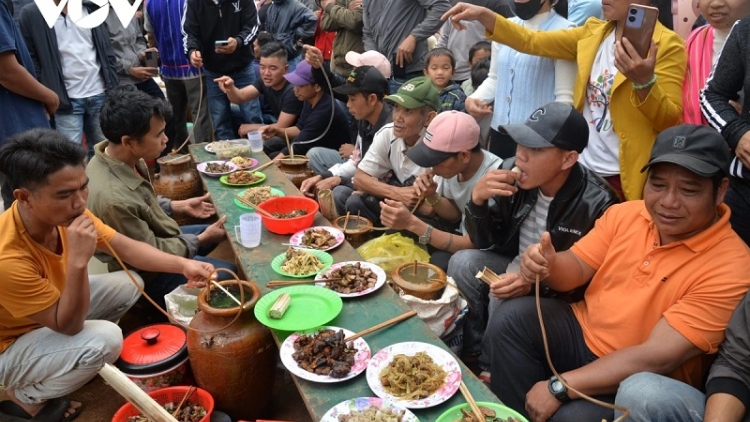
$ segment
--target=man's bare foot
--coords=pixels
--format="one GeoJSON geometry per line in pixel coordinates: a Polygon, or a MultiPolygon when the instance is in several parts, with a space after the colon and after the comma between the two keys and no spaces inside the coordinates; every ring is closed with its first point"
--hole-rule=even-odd
{"type": "MultiPolygon", "coordinates": [[[[29,415],[34,416],[42,410],[47,403],[46,401],[41,403],[35,404],[28,404],[24,403],[17,399],[16,395],[14,390],[9,389],[5,391],[7,398],[19,406],[26,411],[29,415]]],[[[71,400],[69,406],[64,415],[65,418],[76,412],[80,408],[82,404],[79,402],[71,400]]]]}

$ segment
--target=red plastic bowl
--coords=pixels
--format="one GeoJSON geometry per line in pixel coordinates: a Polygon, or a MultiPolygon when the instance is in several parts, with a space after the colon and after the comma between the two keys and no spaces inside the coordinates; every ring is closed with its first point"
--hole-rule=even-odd
{"type": "MultiPolygon", "coordinates": [[[[148,393],[148,395],[161,405],[172,402],[178,405],[182,400],[188,391],[189,386],[175,386],[160,389],[148,393]]],[[[214,400],[210,393],[198,387],[195,391],[186,401],[195,404],[197,404],[205,408],[207,413],[199,422],[210,422],[211,414],[214,409],[214,400]]],[[[132,416],[137,416],[142,413],[134,407],[131,403],[126,403],[117,411],[113,417],[112,422],[127,422],[128,418],[132,416]]]]}
{"type": "Polygon", "coordinates": [[[300,230],[308,228],[312,226],[315,216],[319,209],[319,205],[316,200],[300,196],[286,196],[282,197],[275,197],[261,203],[256,207],[271,213],[288,213],[293,211],[303,209],[307,211],[306,215],[298,217],[286,219],[271,218],[261,214],[261,220],[268,231],[282,235],[295,233],[300,230]]]}

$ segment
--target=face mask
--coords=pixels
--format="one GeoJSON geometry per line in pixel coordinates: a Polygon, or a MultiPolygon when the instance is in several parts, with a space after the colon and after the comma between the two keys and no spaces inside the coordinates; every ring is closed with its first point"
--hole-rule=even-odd
{"type": "Polygon", "coordinates": [[[525,21],[530,19],[536,15],[541,8],[545,0],[529,0],[528,2],[522,3],[515,2],[515,12],[516,16],[525,21]]]}

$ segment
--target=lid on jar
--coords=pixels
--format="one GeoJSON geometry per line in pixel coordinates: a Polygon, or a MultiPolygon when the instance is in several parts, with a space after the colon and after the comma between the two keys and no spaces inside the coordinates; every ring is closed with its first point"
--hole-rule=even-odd
{"type": "Polygon", "coordinates": [[[180,327],[170,324],[153,324],[141,328],[129,334],[124,340],[121,354],[115,365],[126,374],[135,375],[147,375],[162,372],[174,367],[186,359],[188,355],[187,348],[187,339],[185,331],[180,327]]]}

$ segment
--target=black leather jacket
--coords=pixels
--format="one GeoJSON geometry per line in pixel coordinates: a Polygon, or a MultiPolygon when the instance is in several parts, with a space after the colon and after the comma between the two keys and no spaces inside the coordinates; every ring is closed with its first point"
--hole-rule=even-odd
{"type": "MultiPolygon", "coordinates": [[[[619,202],[618,195],[602,178],[576,162],[564,184],[553,198],[548,212],[546,229],[550,232],[552,243],[557,251],[567,250],[594,227],[595,222],[608,207],[619,202]]],[[[502,255],[514,257],[518,254],[520,226],[535,205],[538,195],[538,189],[528,190],[520,190],[511,197],[495,197],[491,207],[486,204],[480,206],[468,201],[466,208],[465,228],[476,248],[483,249],[490,249],[502,255]]],[[[503,160],[500,169],[511,169],[515,163],[515,158],[503,160]]]]}

